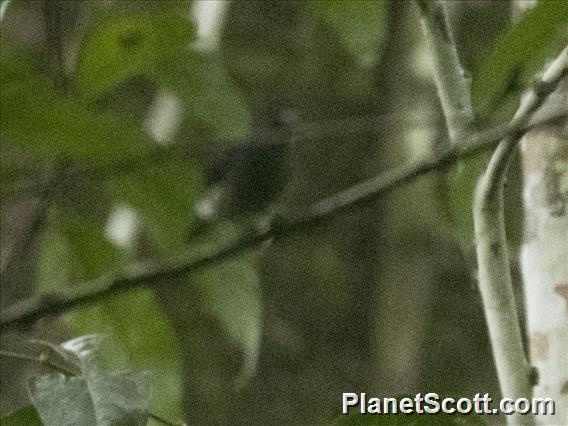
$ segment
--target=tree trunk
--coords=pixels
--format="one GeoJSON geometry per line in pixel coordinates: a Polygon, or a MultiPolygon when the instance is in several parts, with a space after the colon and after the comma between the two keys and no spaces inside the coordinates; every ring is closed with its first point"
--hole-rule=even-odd
{"type": "MultiPolygon", "coordinates": [[[[548,416],[537,416],[538,424],[568,425],[568,236],[568,123],[565,119],[563,123],[534,129],[524,136],[521,143],[524,174],[524,202],[526,226],[521,258],[525,289],[528,331],[531,361],[538,371],[538,380],[534,389],[534,397],[552,397],[556,402],[556,415],[552,418],[548,416]]],[[[535,117],[535,121],[553,113],[568,112],[568,81],[566,77],[558,90],[552,95],[535,117]]]]}

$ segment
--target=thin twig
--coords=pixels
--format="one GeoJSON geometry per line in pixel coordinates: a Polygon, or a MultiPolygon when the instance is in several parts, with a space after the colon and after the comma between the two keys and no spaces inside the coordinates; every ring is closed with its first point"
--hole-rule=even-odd
{"type": "Polygon", "coordinates": [[[40,197],[31,210],[30,216],[20,231],[18,236],[14,238],[14,242],[10,247],[6,248],[6,252],[2,257],[2,261],[0,265],[0,278],[4,279],[6,274],[14,264],[24,256],[29,249],[32,243],[37,236],[44,223],[47,210],[49,206],[51,191],[46,190],[40,197]]]}
{"type": "Polygon", "coordinates": [[[62,365],[56,363],[49,358],[49,356],[43,356],[41,355],[37,357],[30,355],[8,351],[0,350],[0,356],[2,357],[16,359],[29,362],[36,363],[42,365],[47,366],[68,376],[75,376],[78,374],[73,371],[62,365]]]}
{"type": "MultiPolygon", "coordinates": [[[[504,183],[510,160],[524,131],[514,131],[502,139],[494,153],[485,172],[478,185],[473,208],[477,256],[479,268],[479,284],[482,296],[502,394],[510,398],[530,398],[532,394],[532,372],[523,347],[520,327],[512,285],[505,229],[503,199],[504,183]]],[[[565,48],[557,58],[547,69],[535,87],[523,96],[520,106],[511,123],[511,129],[519,129],[526,126],[534,113],[568,73],[568,48],[565,48]]],[[[517,424],[534,424],[534,418],[526,416],[510,416],[509,421],[517,424]]]]}
{"type": "Polygon", "coordinates": [[[293,219],[277,221],[270,229],[253,234],[248,234],[221,248],[201,247],[173,264],[145,268],[145,272],[138,271],[120,276],[110,275],[71,288],[65,292],[39,297],[31,298],[15,304],[3,311],[0,325],[1,329],[22,325],[29,325],[41,318],[60,314],[81,306],[93,304],[107,297],[138,288],[161,284],[165,285],[173,279],[220,263],[254,248],[271,238],[283,238],[300,232],[323,223],[348,210],[360,207],[372,201],[396,188],[432,171],[446,167],[461,159],[470,157],[492,146],[509,134],[522,132],[568,117],[564,114],[555,116],[527,126],[522,129],[505,127],[476,135],[450,150],[444,152],[434,158],[400,167],[359,184],[317,203],[303,216],[293,219]]]}
{"type": "Polygon", "coordinates": [[[469,83],[465,76],[465,72],[459,60],[456,47],[449,27],[442,2],[435,0],[415,0],[421,12],[421,21],[423,33],[430,50],[433,64],[433,76],[444,113],[451,144],[455,144],[462,141],[472,133],[474,120],[469,83]]]}

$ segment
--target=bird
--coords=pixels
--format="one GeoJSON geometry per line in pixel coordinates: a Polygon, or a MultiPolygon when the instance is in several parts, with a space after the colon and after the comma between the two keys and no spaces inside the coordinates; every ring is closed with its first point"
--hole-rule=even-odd
{"type": "Polygon", "coordinates": [[[195,212],[202,220],[210,222],[220,219],[228,219],[234,221],[254,217],[266,211],[282,192],[288,179],[287,165],[291,135],[292,118],[290,113],[280,115],[278,119],[256,129],[247,138],[231,143],[225,143],[223,147],[211,153],[205,163],[205,193],[196,203],[195,212]]]}
{"type": "Polygon", "coordinates": [[[206,191],[194,206],[194,211],[199,218],[206,222],[213,222],[222,219],[237,221],[243,218],[252,218],[267,212],[275,203],[285,188],[290,177],[289,162],[292,141],[320,138],[374,133],[379,126],[405,129],[419,127],[431,128],[431,121],[436,117],[416,118],[401,117],[397,114],[389,114],[349,117],[339,120],[325,120],[317,122],[304,122],[296,110],[285,109],[275,114],[271,114],[272,119],[265,119],[262,125],[255,126],[249,136],[243,139],[212,144],[215,148],[206,157],[204,169],[206,191]]]}

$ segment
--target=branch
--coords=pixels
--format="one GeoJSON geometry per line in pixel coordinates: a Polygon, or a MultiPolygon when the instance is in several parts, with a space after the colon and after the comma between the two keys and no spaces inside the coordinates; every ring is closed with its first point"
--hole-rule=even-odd
{"type": "Polygon", "coordinates": [[[465,72],[460,63],[455,44],[448,25],[443,5],[440,1],[416,0],[421,13],[421,21],[423,33],[431,53],[433,64],[433,75],[444,114],[450,138],[450,144],[454,144],[471,135],[474,119],[470,94],[469,84],[465,76],[465,72]]]}
{"type": "Polygon", "coordinates": [[[46,184],[46,191],[41,194],[39,199],[32,208],[28,219],[22,226],[20,231],[13,239],[13,243],[6,248],[0,259],[0,279],[6,279],[6,276],[15,263],[23,258],[29,250],[44,224],[51,197],[51,191],[47,190],[48,186],[46,184]]]}
{"type": "MultiPolygon", "coordinates": [[[[477,256],[479,268],[479,281],[502,394],[508,398],[531,397],[532,391],[531,370],[524,351],[520,328],[512,286],[506,240],[504,219],[503,196],[504,181],[510,161],[523,132],[513,130],[523,128],[528,124],[533,114],[568,72],[568,48],[566,48],[546,70],[540,81],[522,98],[520,106],[512,120],[510,125],[513,132],[504,137],[495,151],[485,172],[478,185],[473,208],[477,256]]],[[[533,424],[534,418],[520,416],[509,418],[513,422],[533,424]]]]}
{"type": "Polygon", "coordinates": [[[0,357],[10,358],[34,363],[46,366],[56,371],[58,371],[68,376],[73,376],[77,375],[77,373],[66,367],[55,362],[48,357],[50,356],[43,355],[35,356],[19,353],[8,351],[0,350],[0,357]]]}
{"type": "Polygon", "coordinates": [[[288,221],[282,220],[278,221],[268,230],[252,234],[248,234],[221,248],[205,246],[193,251],[177,262],[156,267],[146,266],[143,271],[135,267],[133,271],[120,276],[110,275],[69,288],[67,292],[31,298],[15,304],[1,312],[0,329],[33,324],[38,319],[63,313],[81,306],[90,305],[108,297],[138,288],[161,284],[166,281],[210,267],[254,248],[271,238],[281,238],[296,234],[325,222],[348,210],[363,206],[396,188],[432,171],[446,167],[461,159],[470,157],[494,145],[506,136],[568,118],[566,113],[548,118],[520,129],[505,126],[480,133],[456,147],[428,160],[409,164],[385,173],[356,185],[314,204],[305,215],[288,221]]]}

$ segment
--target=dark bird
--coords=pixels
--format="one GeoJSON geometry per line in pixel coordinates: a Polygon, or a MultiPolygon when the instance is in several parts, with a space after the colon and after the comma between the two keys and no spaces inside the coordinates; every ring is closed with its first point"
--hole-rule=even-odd
{"type": "Polygon", "coordinates": [[[253,216],[262,212],[274,201],[284,188],[287,180],[287,156],[290,139],[288,123],[278,123],[271,125],[269,129],[257,130],[247,139],[224,147],[211,154],[206,162],[205,172],[206,192],[196,205],[196,212],[203,220],[213,220],[217,218],[225,218],[233,220],[253,216]]]}

